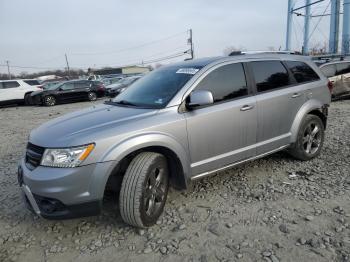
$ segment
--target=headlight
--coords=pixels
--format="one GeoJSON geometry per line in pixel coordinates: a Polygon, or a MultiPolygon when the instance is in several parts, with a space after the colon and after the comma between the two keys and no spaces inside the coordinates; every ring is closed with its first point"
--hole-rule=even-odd
{"type": "Polygon", "coordinates": [[[122,88],[118,89],[119,93],[121,93],[127,89],[125,88],[122,88]]]}
{"type": "Polygon", "coordinates": [[[94,148],[95,147],[94,143],[89,145],[69,148],[53,149],[46,149],[42,158],[41,163],[42,166],[57,167],[62,167],[60,168],[69,167],[76,167],[80,165],[89,155],[94,148]]]}

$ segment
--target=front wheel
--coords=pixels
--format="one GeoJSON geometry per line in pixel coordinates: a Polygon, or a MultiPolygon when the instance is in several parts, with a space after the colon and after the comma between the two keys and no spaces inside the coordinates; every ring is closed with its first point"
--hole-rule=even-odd
{"type": "Polygon", "coordinates": [[[289,151],[291,155],[298,159],[303,160],[309,160],[316,157],[320,154],[324,141],[324,126],[322,120],[318,116],[312,115],[307,115],[303,121],[299,130],[296,143],[291,147],[289,151]]]}
{"type": "Polygon", "coordinates": [[[45,106],[52,106],[56,105],[56,100],[54,96],[49,95],[49,96],[44,97],[43,102],[45,106]]]}
{"type": "Polygon", "coordinates": [[[119,203],[121,216],[125,222],[133,226],[143,228],[154,225],[162,213],[166,201],[169,184],[169,175],[167,161],[165,157],[159,153],[147,152],[142,152],[133,159],[128,167],[123,180],[120,192],[119,203]]]}

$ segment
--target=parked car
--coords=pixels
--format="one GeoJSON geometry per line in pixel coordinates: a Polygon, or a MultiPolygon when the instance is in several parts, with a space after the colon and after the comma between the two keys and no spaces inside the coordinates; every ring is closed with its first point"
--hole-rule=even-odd
{"type": "Polygon", "coordinates": [[[320,66],[321,71],[323,72],[325,76],[329,78],[329,79],[333,84],[332,97],[335,99],[341,98],[342,96],[350,94],[350,61],[335,61],[337,62],[332,62],[326,63],[320,66]]]}
{"type": "Polygon", "coordinates": [[[95,101],[99,97],[104,96],[105,92],[105,88],[102,83],[97,81],[81,80],[74,80],[70,81],[62,82],[47,88],[41,91],[31,93],[31,104],[50,106],[54,106],[58,103],[62,103],[78,101],[87,100],[91,101],[95,101]]]}
{"type": "Polygon", "coordinates": [[[107,86],[106,87],[106,95],[110,97],[115,97],[124,91],[133,83],[142,77],[141,75],[139,75],[135,76],[127,77],[114,84],[107,86]]]}
{"type": "Polygon", "coordinates": [[[42,86],[41,85],[37,80],[31,79],[17,79],[13,80],[0,80],[0,105],[17,104],[22,103],[29,104],[29,98],[31,93],[37,91],[41,90],[42,86]]]}
{"type": "Polygon", "coordinates": [[[104,193],[108,190],[118,191],[120,212],[124,222],[137,227],[147,227],[153,225],[162,213],[167,197],[169,185],[182,190],[187,188],[190,182],[244,162],[252,160],[286,149],[297,159],[309,160],[319,156],[324,141],[330,95],[328,80],[311,60],[298,55],[248,54],[229,57],[198,59],[163,66],[143,77],[114,99],[102,105],[69,114],[48,122],[31,132],[25,156],[21,159],[18,171],[18,180],[29,208],[42,217],[54,219],[99,214],[104,193]]]}
{"type": "Polygon", "coordinates": [[[125,77],[120,76],[118,77],[111,77],[105,78],[101,80],[106,87],[109,85],[111,85],[117,83],[125,77]]]}

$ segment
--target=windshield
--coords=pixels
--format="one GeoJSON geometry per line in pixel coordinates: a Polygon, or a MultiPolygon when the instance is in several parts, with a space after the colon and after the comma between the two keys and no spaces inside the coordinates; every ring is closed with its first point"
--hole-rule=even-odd
{"type": "Polygon", "coordinates": [[[158,69],[148,74],[132,84],[129,88],[115,98],[113,102],[120,104],[151,108],[161,108],[165,107],[178,91],[198,72],[201,67],[197,67],[185,68],[185,66],[172,66],[158,69]]]}

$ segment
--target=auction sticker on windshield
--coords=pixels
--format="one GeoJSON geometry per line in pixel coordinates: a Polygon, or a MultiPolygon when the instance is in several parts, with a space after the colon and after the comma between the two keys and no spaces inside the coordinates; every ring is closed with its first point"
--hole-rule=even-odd
{"type": "Polygon", "coordinates": [[[176,73],[189,74],[193,75],[197,73],[199,70],[200,69],[192,68],[180,68],[182,69],[178,69],[176,72],[176,73]]]}

